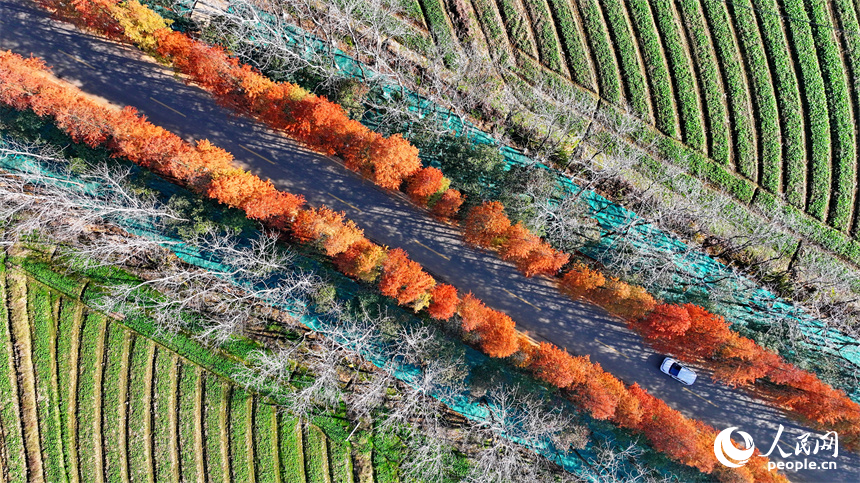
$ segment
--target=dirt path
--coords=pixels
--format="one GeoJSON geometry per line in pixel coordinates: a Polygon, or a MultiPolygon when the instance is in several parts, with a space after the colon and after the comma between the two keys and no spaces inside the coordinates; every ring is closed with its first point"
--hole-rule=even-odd
{"type": "Polygon", "coordinates": [[[13,271],[8,273],[7,277],[10,305],[11,339],[13,340],[16,357],[20,403],[20,410],[28,469],[28,480],[32,483],[39,483],[44,482],[43,464],[40,439],[35,376],[32,358],[32,348],[28,315],[27,298],[27,279],[20,271],[13,271]]]}

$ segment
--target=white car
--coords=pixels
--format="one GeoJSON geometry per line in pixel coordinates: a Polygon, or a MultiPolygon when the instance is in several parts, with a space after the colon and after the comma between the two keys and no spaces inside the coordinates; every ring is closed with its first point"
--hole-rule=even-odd
{"type": "Polygon", "coordinates": [[[670,357],[666,357],[661,365],[661,371],[682,383],[688,385],[692,385],[695,381],[697,377],[696,373],[681,364],[677,361],[670,357]]]}

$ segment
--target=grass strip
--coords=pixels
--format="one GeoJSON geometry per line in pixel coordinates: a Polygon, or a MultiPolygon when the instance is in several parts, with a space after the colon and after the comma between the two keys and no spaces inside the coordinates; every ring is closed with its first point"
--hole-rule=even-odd
{"type": "Polygon", "coordinates": [[[4,253],[0,250],[0,340],[3,345],[0,357],[0,415],[0,424],[3,430],[2,442],[5,446],[6,456],[4,469],[9,481],[27,481],[27,468],[23,432],[19,416],[21,403],[19,398],[17,384],[17,373],[12,356],[14,349],[11,333],[11,318],[7,303],[10,299],[7,290],[7,272],[4,253]]]}
{"type": "Polygon", "coordinates": [[[856,121],[852,114],[851,104],[845,71],[845,62],[842,57],[840,45],[834,35],[835,27],[830,9],[823,1],[806,2],[812,23],[811,28],[826,93],[832,140],[832,174],[830,203],[827,218],[828,224],[841,231],[847,231],[851,226],[856,173],[856,142],[855,135],[856,121]]]}
{"type": "Polygon", "coordinates": [[[560,50],[560,42],[555,33],[554,20],[549,11],[548,6],[544,0],[523,0],[525,8],[527,9],[530,16],[531,29],[534,35],[540,57],[541,63],[546,67],[555,72],[566,75],[567,71],[560,50]]]}
{"type": "Polygon", "coordinates": [[[724,165],[729,164],[731,156],[731,145],[730,126],[724,90],[721,79],[721,67],[716,58],[714,52],[713,42],[705,24],[700,5],[698,0],[678,0],[679,11],[686,29],[694,67],[699,84],[699,91],[702,96],[704,114],[704,126],[705,134],[708,139],[706,149],[709,156],[717,162],[724,165]]]}
{"type": "Polygon", "coordinates": [[[170,437],[171,433],[169,412],[171,395],[173,391],[171,376],[173,361],[171,354],[167,351],[159,348],[156,352],[154,367],[155,384],[153,402],[153,455],[155,480],[159,482],[171,481],[171,449],[170,437]]]}
{"type": "Polygon", "coordinates": [[[304,450],[306,477],[307,483],[331,483],[331,477],[329,471],[327,452],[327,438],[321,429],[314,425],[310,424],[305,426],[304,443],[304,450]]]}
{"type": "Polygon", "coordinates": [[[288,482],[306,482],[304,457],[301,426],[298,422],[296,418],[283,413],[277,414],[279,433],[279,458],[281,462],[283,471],[283,481],[288,482]]]}
{"type": "Polygon", "coordinates": [[[661,38],[675,93],[683,142],[691,147],[704,152],[707,148],[700,102],[703,96],[692,66],[691,56],[679,18],[679,14],[674,4],[669,2],[651,2],[652,13],[661,38]]]}
{"type": "Polygon", "coordinates": [[[808,17],[802,1],[787,0],[782,3],[786,14],[794,20],[786,22],[789,41],[794,50],[800,74],[800,86],[806,110],[806,124],[809,134],[808,144],[810,151],[808,162],[808,193],[806,212],[821,222],[826,219],[830,195],[831,175],[830,157],[831,153],[831,132],[828,111],[827,97],[824,83],[816,52],[816,47],[808,17]]]}
{"type": "Polygon", "coordinates": [[[20,415],[22,424],[28,476],[30,481],[35,480],[40,481],[45,479],[41,443],[35,371],[32,358],[32,342],[30,332],[30,327],[27,280],[26,276],[20,271],[11,271],[7,276],[9,302],[11,325],[11,336],[17,355],[17,366],[18,386],[20,401],[20,415]]]}
{"type": "Polygon", "coordinates": [[[602,9],[603,17],[605,21],[617,55],[622,79],[624,80],[626,102],[629,104],[635,114],[644,119],[649,121],[653,118],[649,101],[650,97],[645,72],[640,55],[639,48],[634,40],[633,33],[630,29],[632,25],[628,18],[626,10],[621,0],[607,0],[604,4],[594,0],[582,0],[597,3],[602,9]]]}
{"type": "Polygon", "coordinates": [[[596,86],[593,72],[588,59],[589,54],[585,44],[586,40],[582,32],[580,23],[573,10],[573,4],[568,0],[547,0],[548,6],[553,17],[553,21],[566,58],[568,70],[571,78],[574,82],[590,90],[595,90],[596,86]]]}
{"type": "Polygon", "coordinates": [[[644,0],[627,0],[629,12],[640,47],[644,62],[647,67],[649,84],[655,113],[655,124],[657,129],[666,135],[680,140],[677,124],[677,114],[671,79],[664,54],[664,50],[648,1],[644,0]]]}
{"type": "Polygon", "coordinates": [[[779,117],[773,83],[758,24],[749,0],[739,0],[731,4],[736,30],[745,60],[754,109],[756,113],[758,137],[760,148],[761,169],[757,166],[742,166],[741,174],[752,180],[759,182],[763,188],[772,193],[778,193],[782,184],[781,177],[782,153],[779,117]]]}
{"type": "Polygon", "coordinates": [[[261,483],[277,483],[280,479],[281,468],[278,461],[277,432],[272,430],[276,409],[271,405],[257,398],[255,406],[255,412],[253,420],[253,430],[255,449],[257,473],[257,481],[261,483]]]}
{"type": "Polygon", "coordinates": [[[526,14],[520,6],[515,4],[515,0],[495,0],[495,2],[504,22],[508,36],[514,47],[534,57],[538,56],[536,49],[530,38],[530,27],[526,18],[526,14]]]}
{"type": "Polygon", "coordinates": [[[250,396],[241,388],[233,387],[230,396],[230,423],[229,428],[231,456],[232,477],[235,482],[250,482],[253,478],[253,461],[248,451],[246,436],[249,427],[248,423],[249,415],[247,410],[246,401],[250,396]]]}
{"type": "Polygon", "coordinates": [[[146,393],[152,389],[151,380],[147,377],[152,375],[150,354],[152,342],[142,337],[134,337],[132,342],[129,373],[127,431],[128,435],[128,459],[130,478],[134,481],[147,481],[150,473],[148,460],[149,446],[147,442],[152,436],[148,428],[147,420],[149,416],[151,399],[146,393]]]}
{"type": "Polygon", "coordinates": [[[197,481],[196,442],[195,432],[197,415],[196,410],[196,395],[199,375],[197,371],[197,367],[186,363],[179,363],[178,368],[178,393],[177,397],[178,407],[178,449],[180,465],[180,479],[184,482],[192,482],[197,481]]]}
{"type": "Polygon", "coordinates": [[[35,379],[36,399],[42,450],[45,462],[44,473],[48,481],[57,482],[66,480],[63,450],[61,424],[59,418],[60,407],[57,394],[58,390],[56,382],[56,341],[57,335],[54,314],[54,304],[59,302],[59,297],[39,282],[28,282],[27,292],[28,304],[28,312],[30,316],[31,350],[35,379]]]}
{"type": "MultiPolygon", "coordinates": [[[[860,75],[860,36],[854,35],[840,34],[847,71],[850,79],[857,79],[860,75]]],[[[854,32],[860,32],[860,23],[858,23],[857,12],[850,0],[834,0],[832,7],[839,20],[839,28],[845,31],[854,32]]],[[[853,111],[855,116],[860,115],[860,85],[854,84],[851,89],[851,97],[853,104],[853,111]]],[[[854,208],[850,231],[855,237],[857,234],[857,226],[860,219],[860,210],[854,208]]],[[[856,142],[858,150],[858,156],[860,156],[860,142],[856,142]]]]}
{"type": "MultiPolygon", "coordinates": [[[[621,103],[623,91],[618,62],[602,11],[596,0],[575,0],[582,22],[584,38],[595,65],[595,75],[600,96],[604,99],[614,104],[621,103]]],[[[568,0],[550,0],[551,5],[559,2],[568,4],[568,0]]],[[[574,6],[573,1],[569,5],[574,6]]]]}
{"type": "Polygon", "coordinates": [[[220,423],[222,411],[227,409],[222,407],[223,386],[220,380],[212,374],[207,373],[202,376],[203,392],[203,412],[207,477],[210,483],[223,483],[229,480],[229,469],[225,472],[222,450],[222,441],[228,437],[226,433],[222,433],[220,423]]]}
{"type": "Polygon", "coordinates": [[[57,364],[58,404],[60,411],[60,423],[62,428],[64,456],[68,480],[72,482],[80,482],[80,473],[78,467],[76,397],[80,335],[84,309],[84,305],[66,297],[62,297],[57,332],[57,364]]]}
{"type": "Polygon", "coordinates": [[[119,419],[121,412],[120,407],[126,403],[121,398],[122,361],[124,340],[126,335],[126,330],[117,324],[111,322],[108,326],[106,347],[107,355],[102,388],[102,399],[103,403],[102,418],[102,429],[105,460],[105,473],[108,482],[118,482],[123,480],[122,469],[125,465],[121,462],[122,451],[119,446],[122,439],[121,428],[125,428],[127,421],[119,419]]]}
{"type": "Polygon", "coordinates": [[[731,22],[725,4],[718,0],[701,0],[708,30],[712,34],[713,44],[719,63],[723,68],[724,83],[732,126],[732,135],[734,142],[734,169],[741,173],[750,171],[750,166],[756,166],[755,124],[753,118],[743,70],[743,61],[731,26],[731,22]]]}

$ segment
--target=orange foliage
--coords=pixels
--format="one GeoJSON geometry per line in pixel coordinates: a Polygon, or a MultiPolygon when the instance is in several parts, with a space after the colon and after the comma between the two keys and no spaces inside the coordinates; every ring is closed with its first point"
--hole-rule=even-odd
{"type": "Polygon", "coordinates": [[[439,200],[431,208],[432,212],[436,215],[443,218],[451,218],[455,217],[464,201],[463,197],[459,191],[455,189],[449,189],[444,192],[439,200]]]}
{"type": "Polygon", "coordinates": [[[462,329],[468,332],[474,332],[479,336],[481,349],[491,357],[506,357],[517,351],[518,341],[514,321],[507,315],[487,307],[470,293],[462,298],[458,307],[458,312],[462,319],[462,329]]]}
{"type": "Polygon", "coordinates": [[[443,188],[443,174],[439,169],[432,167],[426,167],[418,171],[409,178],[406,189],[407,193],[414,202],[422,206],[426,206],[429,198],[443,188]]]}
{"type": "Polygon", "coordinates": [[[637,323],[636,328],[642,332],[644,337],[650,341],[658,341],[669,340],[682,335],[690,328],[692,321],[687,309],[684,305],[660,304],[646,317],[637,323]]]}
{"type": "Polygon", "coordinates": [[[587,293],[605,285],[605,279],[602,273],[592,269],[582,263],[578,263],[562,276],[558,283],[560,291],[573,298],[577,298],[583,296],[587,293]]]}
{"type": "Polygon", "coordinates": [[[628,319],[638,319],[650,313],[657,306],[657,302],[643,287],[639,286],[628,285],[629,292],[627,297],[616,301],[612,304],[612,308],[615,314],[628,319]]]}
{"type": "Polygon", "coordinates": [[[564,388],[584,381],[589,364],[588,357],[573,357],[566,351],[548,342],[541,342],[529,367],[536,377],[557,387],[564,388]]]}
{"type": "Polygon", "coordinates": [[[324,206],[319,208],[308,209],[299,211],[292,226],[294,236],[301,242],[313,242],[329,256],[334,256],[345,251],[354,243],[363,238],[363,231],[357,227],[353,221],[345,219],[345,215],[341,212],[336,212],[324,206]]]}
{"type": "Polygon", "coordinates": [[[405,178],[409,177],[419,170],[421,166],[418,156],[418,150],[399,134],[395,134],[387,138],[379,137],[372,140],[369,151],[371,162],[370,166],[361,171],[376,184],[386,189],[398,189],[405,178]]]}
{"type": "Polygon", "coordinates": [[[511,225],[510,221],[505,214],[503,205],[498,201],[484,203],[471,209],[468,214],[465,220],[464,235],[466,242],[474,246],[485,247],[498,246],[504,242],[504,237],[511,225]]]}
{"type": "Polygon", "coordinates": [[[434,318],[440,320],[448,320],[456,313],[457,307],[460,301],[455,287],[447,284],[437,284],[431,292],[431,302],[428,308],[429,314],[434,318]]]}
{"type": "Polygon", "coordinates": [[[730,386],[734,386],[751,383],[757,379],[763,377],[779,364],[779,357],[771,352],[765,350],[756,344],[753,340],[734,334],[721,346],[717,354],[719,363],[714,366],[713,378],[723,382],[730,386]]]}
{"type": "MultiPolygon", "coordinates": [[[[628,389],[639,401],[643,413],[643,417],[640,423],[640,429],[654,448],[688,464],[702,457],[698,452],[696,427],[692,422],[684,417],[677,411],[672,409],[664,402],[652,396],[639,386],[635,384],[628,389]]],[[[712,470],[713,464],[699,462],[698,468],[706,473],[712,470]]],[[[713,459],[713,454],[711,450],[711,459],[713,459]]]]}
{"type": "Polygon", "coordinates": [[[434,287],[435,281],[430,275],[423,271],[419,264],[408,259],[408,255],[401,249],[397,248],[389,251],[387,257],[382,266],[382,276],[378,285],[381,292],[385,295],[395,298],[401,306],[414,302],[434,287]]]}
{"type": "Polygon", "coordinates": [[[341,272],[351,277],[370,282],[374,281],[379,275],[380,268],[385,258],[386,254],[384,248],[371,242],[364,237],[353,244],[345,251],[337,255],[334,259],[334,263],[341,272]]]}

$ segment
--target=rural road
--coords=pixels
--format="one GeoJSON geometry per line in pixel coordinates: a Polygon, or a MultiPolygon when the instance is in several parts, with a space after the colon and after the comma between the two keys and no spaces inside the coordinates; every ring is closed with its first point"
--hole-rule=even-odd
{"type": "MultiPolygon", "coordinates": [[[[807,430],[777,410],[747,396],[744,392],[711,382],[708,371],[702,369],[697,383],[688,389],[658,371],[662,356],[648,348],[637,335],[597,306],[567,299],[545,278],[527,278],[494,255],[467,247],[456,230],[427,216],[399,195],[380,189],[328,157],[310,151],[259,124],[218,107],[207,93],[182,81],[131,46],[123,46],[79,31],[69,25],[53,21],[27,0],[0,0],[0,49],[43,58],[58,76],[88,92],[118,106],[133,105],[151,121],[191,141],[205,138],[234,154],[237,161],[262,178],[269,178],[282,189],[305,196],[311,205],[325,204],[337,210],[342,210],[380,244],[404,248],[412,258],[462,292],[471,291],[491,307],[507,312],[522,330],[598,362],[607,370],[629,384],[636,382],[686,415],[703,421],[720,430],[735,426],[751,435],[756,445],[764,454],[770,449],[780,424],[785,425],[780,447],[793,454],[784,461],[801,461],[805,455],[793,456],[796,440],[807,430]]],[[[841,450],[836,458],[808,455],[809,462],[835,461],[837,469],[789,471],[785,475],[795,481],[860,482],[860,455],[841,450]]],[[[779,462],[778,450],[770,456],[779,462]]]]}

